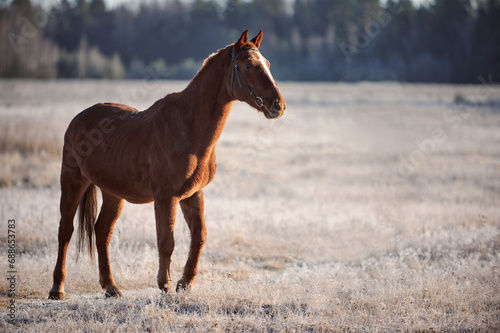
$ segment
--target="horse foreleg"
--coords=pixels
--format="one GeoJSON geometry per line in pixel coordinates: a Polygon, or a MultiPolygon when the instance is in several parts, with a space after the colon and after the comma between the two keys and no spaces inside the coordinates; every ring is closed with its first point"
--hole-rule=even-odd
{"type": "Polygon", "coordinates": [[[99,216],[95,225],[96,243],[98,253],[100,282],[101,286],[105,292],[106,297],[120,296],[122,295],[119,289],[116,285],[114,281],[110,265],[109,252],[109,246],[113,232],[114,226],[122,211],[124,203],[124,200],[103,191],[103,204],[99,216]]]}
{"type": "Polygon", "coordinates": [[[164,291],[168,291],[171,289],[170,266],[171,258],[174,248],[174,233],[173,235],[178,200],[172,197],[166,196],[156,196],[154,205],[155,209],[157,239],[157,243],[159,254],[159,269],[157,279],[159,288],[164,291]]]}
{"type": "Polygon", "coordinates": [[[197,275],[200,256],[203,247],[205,243],[207,233],[204,218],[204,206],[203,195],[201,191],[199,191],[192,196],[180,202],[181,208],[191,233],[191,242],[189,254],[184,270],[182,279],[178,281],[176,290],[191,288],[195,277],[197,275]]]}
{"type": "Polygon", "coordinates": [[[60,210],[61,216],[58,233],[58,250],[57,261],[53,273],[53,285],[49,293],[49,299],[55,299],[62,300],[65,298],[64,283],[66,273],[65,268],[66,255],[68,246],[74,229],[73,225],[73,221],[79,202],[90,182],[80,174],[79,169],[74,169],[74,173],[71,175],[63,172],[61,179],[61,191],[60,210]]]}

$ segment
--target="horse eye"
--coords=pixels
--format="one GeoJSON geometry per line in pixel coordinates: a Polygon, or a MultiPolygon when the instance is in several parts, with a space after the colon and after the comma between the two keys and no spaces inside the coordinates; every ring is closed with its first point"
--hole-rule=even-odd
{"type": "Polygon", "coordinates": [[[252,69],[253,66],[251,64],[247,64],[243,67],[248,70],[252,69]]]}

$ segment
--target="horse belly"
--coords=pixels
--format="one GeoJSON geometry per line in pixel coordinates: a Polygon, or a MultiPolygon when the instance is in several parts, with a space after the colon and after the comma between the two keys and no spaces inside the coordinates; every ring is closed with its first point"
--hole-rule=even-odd
{"type": "Polygon", "coordinates": [[[149,187],[149,183],[147,175],[147,169],[140,170],[136,167],[128,168],[123,167],[123,164],[110,161],[104,162],[103,159],[96,158],[92,161],[88,160],[83,163],[82,168],[82,172],[88,179],[102,190],[133,203],[147,203],[153,201],[153,196],[149,187]]]}

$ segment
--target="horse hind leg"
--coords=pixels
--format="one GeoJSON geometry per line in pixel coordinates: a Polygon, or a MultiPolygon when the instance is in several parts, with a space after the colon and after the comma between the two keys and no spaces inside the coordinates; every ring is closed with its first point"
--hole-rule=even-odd
{"type": "Polygon", "coordinates": [[[63,169],[61,176],[61,190],[60,209],[61,217],[58,232],[58,252],[56,264],[53,273],[53,285],[49,293],[49,299],[61,300],[65,298],[64,285],[65,275],[66,277],[65,265],[67,249],[74,229],[73,224],[73,220],[81,198],[91,183],[82,175],[78,166],[70,169],[63,169]]]}
{"type": "Polygon", "coordinates": [[[109,246],[113,231],[114,226],[122,211],[124,203],[123,199],[114,196],[106,192],[102,191],[103,198],[103,202],[100,213],[95,226],[96,244],[98,253],[99,269],[99,279],[101,286],[105,292],[106,297],[122,296],[122,295],[119,289],[116,285],[114,281],[110,265],[109,252],[109,246]]]}

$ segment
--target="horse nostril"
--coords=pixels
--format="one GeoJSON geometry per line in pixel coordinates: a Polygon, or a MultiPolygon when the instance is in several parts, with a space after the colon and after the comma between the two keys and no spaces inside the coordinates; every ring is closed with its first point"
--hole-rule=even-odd
{"type": "Polygon", "coordinates": [[[281,109],[280,103],[278,99],[274,101],[272,105],[272,109],[275,111],[280,111],[281,109]]]}

